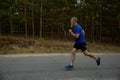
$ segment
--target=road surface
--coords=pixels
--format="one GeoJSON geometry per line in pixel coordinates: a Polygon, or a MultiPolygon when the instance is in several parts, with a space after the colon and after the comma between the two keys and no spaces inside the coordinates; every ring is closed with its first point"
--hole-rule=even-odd
{"type": "Polygon", "coordinates": [[[120,54],[109,54],[111,55],[106,54],[102,55],[97,55],[99,56],[103,59],[102,60],[101,66],[97,67],[96,63],[94,60],[83,55],[77,55],[76,63],[75,65],[75,69],[72,71],[68,71],[64,70],[64,66],[68,64],[69,62],[70,56],[66,54],[67,55],[60,55],[62,54],[54,55],[49,55],[45,54],[47,55],[25,55],[25,56],[20,55],[0,56],[0,80],[120,80],[120,54]]]}

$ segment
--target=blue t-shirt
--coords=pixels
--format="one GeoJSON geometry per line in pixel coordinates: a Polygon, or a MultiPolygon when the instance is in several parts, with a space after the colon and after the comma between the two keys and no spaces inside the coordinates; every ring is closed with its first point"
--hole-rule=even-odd
{"type": "Polygon", "coordinates": [[[80,34],[79,38],[74,38],[75,43],[82,43],[86,42],[84,34],[82,27],[78,24],[74,26],[73,31],[75,34],[80,34]]]}

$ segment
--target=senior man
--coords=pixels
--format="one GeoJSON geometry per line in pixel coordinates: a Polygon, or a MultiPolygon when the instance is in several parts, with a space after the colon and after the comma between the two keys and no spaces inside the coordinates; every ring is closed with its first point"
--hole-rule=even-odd
{"type": "Polygon", "coordinates": [[[77,21],[78,21],[77,17],[72,17],[71,19],[71,23],[72,29],[69,29],[69,33],[73,36],[75,44],[74,42],[74,44],[73,48],[71,52],[71,61],[69,65],[65,66],[65,70],[66,69],[70,70],[74,68],[74,64],[76,56],[76,52],[80,49],[84,55],[94,59],[96,62],[98,67],[100,64],[100,59],[101,61],[100,57],[96,57],[96,56],[88,52],[86,46],[85,33],[81,26],[82,25],[79,25],[77,21]]]}

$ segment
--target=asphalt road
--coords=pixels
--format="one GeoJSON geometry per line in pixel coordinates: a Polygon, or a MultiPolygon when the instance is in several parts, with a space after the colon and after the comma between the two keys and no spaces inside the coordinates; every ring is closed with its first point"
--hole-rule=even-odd
{"type": "Polygon", "coordinates": [[[99,55],[102,59],[102,61],[101,66],[97,67],[96,63],[94,60],[87,57],[83,55],[77,55],[77,58],[75,68],[73,71],[68,71],[64,70],[64,66],[68,64],[69,62],[70,56],[68,55],[62,55],[58,54],[60,55],[35,55],[19,56],[21,55],[13,56],[0,56],[0,80],[120,80],[120,54],[108,55],[107,54],[103,55],[99,55]]]}

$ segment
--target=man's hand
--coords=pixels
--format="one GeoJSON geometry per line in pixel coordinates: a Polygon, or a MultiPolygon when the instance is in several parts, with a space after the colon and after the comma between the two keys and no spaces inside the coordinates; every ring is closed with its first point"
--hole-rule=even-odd
{"type": "Polygon", "coordinates": [[[72,33],[73,32],[72,29],[69,29],[69,32],[72,33]]]}
{"type": "Polygon", "coordinates": [[[75,38],[79,38],[80,34],[76,34],[71,30],[73,29],[69,29],[70,34],[75,38]]]}

